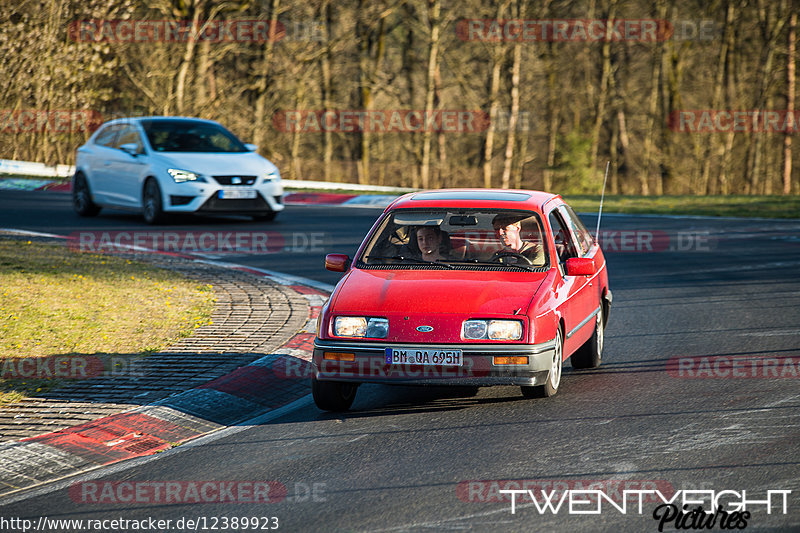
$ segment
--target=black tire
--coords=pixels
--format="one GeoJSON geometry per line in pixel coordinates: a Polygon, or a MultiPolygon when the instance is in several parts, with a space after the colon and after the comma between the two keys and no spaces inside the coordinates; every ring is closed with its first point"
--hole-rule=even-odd
{"type": "Polygon", "coordinates": [[[253,215],[253,219],[256,221],[272,221],[276,218],[277,214],[277,212],[273,211],[269,211],[269,212],[256,215],[253,215]]]}
{"type": "Polygon", "coordinates": [[[548,373],[547,379],[545,385],[535,386],[521,386],[522,395],[527,398],[544,398],[553,396],[557,393],[561,379],[563,359],[563,345],[562,332],[558,328],[555,342],[554,353],[550,371],[548,373]]]}
{"type": "Polygon", "coordinates": [[[343,412],[348,410],[354,401],[358,386],[358,384],[354,383],[326,381],[319,381],[312,376],[312,394],[314,401],[318,408],[326,411],[337,412],[343,412]]]}
{"type": "Polygon", "coordinates": [[[572,368],[579,369],[595,368],[601,365],[604,340],[604,330],[603,307],[601,306],[595,320],[595,328],[591,337],[570,358],[572,368]]]}
{"type": "Polygon", "coordinates": [[[95,216],[100,212],[101,208],[94,203],[91,196],[91,192],[87,180],[83,174],[79,173],[74,176],[72,191],[72,199],[75,212],[80,216],[88,217],[95,216]]]}
{"type": "Polygon", "coordinates": [[[143,216],[146,223],[151,224],[155,224],[162,221],[164,217],[163,212],[161,192],[158,184],[155,179],[151,178],[146,181],[143,193],[143,216]]]}

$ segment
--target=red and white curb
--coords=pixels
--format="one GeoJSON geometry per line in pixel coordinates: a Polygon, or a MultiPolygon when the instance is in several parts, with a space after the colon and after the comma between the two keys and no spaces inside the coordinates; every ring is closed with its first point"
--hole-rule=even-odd
{"type": "MultiPolygon", "coordinates": [[[[333,286],[300,277],[229,263],[184,256],[194,261],[268,277],[273,282],[289,287],[308,300],[309,316],[305,327],[273,353],[239,368],[227,375],[154,403],[54,432],[0,444],[0,492],[2,496],[114,463],[159,452],[250,418],[277,410],[308,396],[308,380],[316,319],[333,286]]],[[[4,231],[31,236],[67,239],[60,235],[8,229],[4,231]]]]}

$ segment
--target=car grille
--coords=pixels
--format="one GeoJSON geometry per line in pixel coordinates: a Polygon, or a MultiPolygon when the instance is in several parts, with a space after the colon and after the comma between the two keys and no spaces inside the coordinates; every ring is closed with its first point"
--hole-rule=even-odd
{"type": "Polygon", "coordinates": [[[213,176],[214,180],[218,182],[219,184],[229,186],[249,185],[253,185],[258,177],[254,176],[227,175],[225,176],[213,176]]]}
{"type": "Polygon", "coordinates": [[[270,211],[269,205],[260,194],[255,199],[220,199],[215,195],[211,196],[198,210],[198,212],[221,212],[234,213],[238,212],[253,213],[261,213],[270,211]]]}

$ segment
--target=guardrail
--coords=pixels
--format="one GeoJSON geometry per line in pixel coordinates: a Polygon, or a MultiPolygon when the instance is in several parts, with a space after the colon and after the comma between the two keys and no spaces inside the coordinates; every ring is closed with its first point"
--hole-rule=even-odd
{"type": "Polygon", "coordinates": [[[61,165],[49,166],[43,163],[0,159],[0,175],[5,174],[11,174],[24,176],[64,178],[69,177],[74,173],[74,166],[70,165],[61,165]]]}
{"type": "MultiPolygon", "coordinates": [[[[69,178],[74,173],[75,167],[71,165],[61,165],[49,166],[42,163],[0,159],[0,178],[4,174],[19,176],[69,178]]],[[[353,183],[331,182],[304,180],[287,180],[282,180],[284,187],[292,189],[346,190],[351,191],[363,191],[399,193],[411,192],[419,189],[397,187],[357,184],[353,183]]]]}

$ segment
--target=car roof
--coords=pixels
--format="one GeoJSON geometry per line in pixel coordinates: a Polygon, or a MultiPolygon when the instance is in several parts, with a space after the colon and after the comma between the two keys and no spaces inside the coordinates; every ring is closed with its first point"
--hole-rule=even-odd
{"type": "Polygon", "coordinates": [[[129,123],[134,123],[144,121],[189,121],[201,123],[205,123],[220,124],[213,120],[199,118],[195,117],[175,116],[134,116],[132,117],[122,117],[110,120],[104,124],[129,123]]]}
{"type": "Polygon", "coordinates": [[[506,209],[517,209],[542,211],[545,204],[553,199],[560,199],[559,195],[541,191],[504,189],[464,189],[446,189],[419,191],[407,194],[397,199],[387,207],[386,211],[398,209],[444,207],[506,209]]]}

